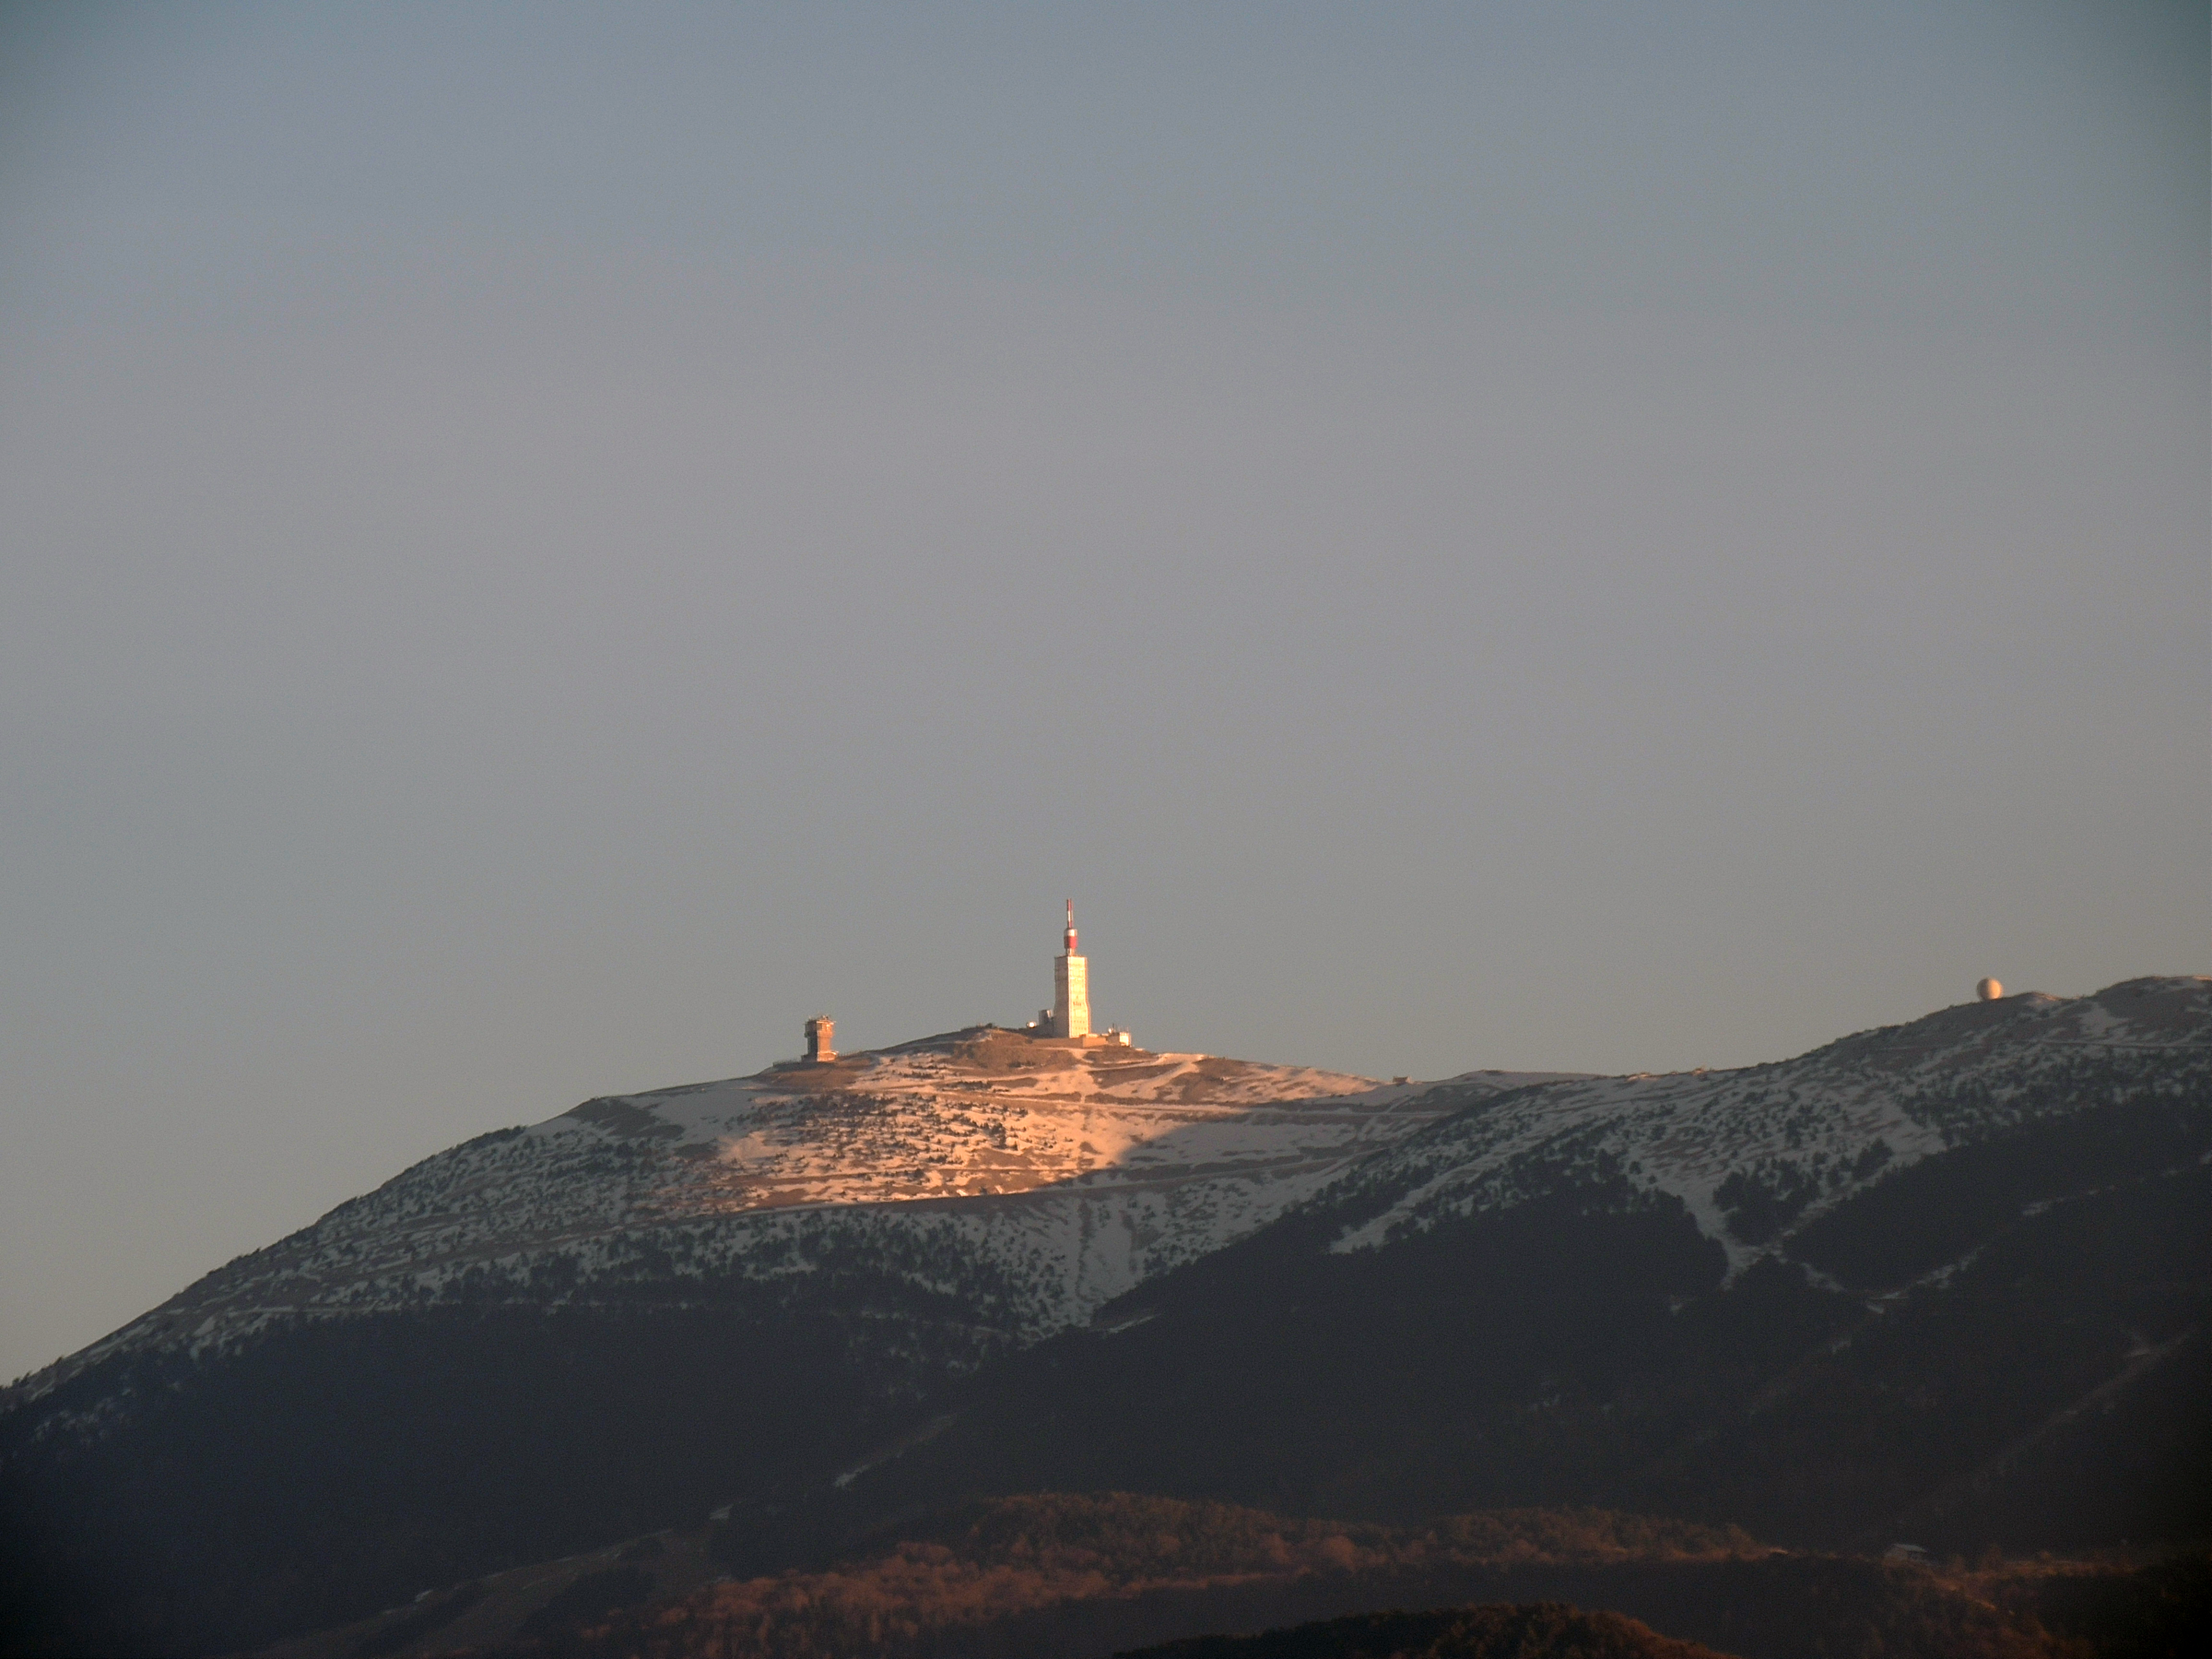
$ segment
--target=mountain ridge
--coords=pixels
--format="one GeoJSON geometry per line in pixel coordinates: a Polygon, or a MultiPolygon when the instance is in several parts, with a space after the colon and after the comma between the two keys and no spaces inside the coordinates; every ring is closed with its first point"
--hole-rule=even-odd
{"type": "Polygon", "coordinates": [[[1362,1167],[1359,1182],[1401,1188],[1395,1202],[1334,1248],[1354,1249],[1430,1216],[1510,1205],[1516,1176],[1546,1180],[1566,1170],[1624,1172],[1642,1190],[1671,1193],[1729,1254],[1732,1275],[1766,1253],[1768,1224],[1810,1222],[1890,1170],[2050,1112],[2079,1109],[2093,1090],[2149,1089],[2179,1093],[2212,1080],[2212,981],[2140,977],[2076,1000],[2030,993],[1936,1011],[1915,1021],[1850,1035],[1793,1059],[1722,1071],[1569,1080],[1504,1094],[1443,1121],[1362,1167]],[[2039,1049],[2075,1060],[2093,1053],[2106,1058],[2094,1081],[2057,1059],[2038,1069],[2022,1063],[2039,1049]],[[1750,1176],[1730,1194],[1730,1176],[1750,1176]]]}

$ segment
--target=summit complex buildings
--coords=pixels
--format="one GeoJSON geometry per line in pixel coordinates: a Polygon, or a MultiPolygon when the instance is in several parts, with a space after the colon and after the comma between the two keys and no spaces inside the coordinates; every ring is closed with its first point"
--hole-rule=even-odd
{"type": "Polygon", "coordinates": [[[1039,1036],[1079,1041],[1085,1043],[1134,1047],[1130,1033],[1110,1025],[1104,1034],[1093,1034],[1088,988],[1087,958],[1079,953],[1079,942],[1071,900],[1067,902],[1064,951],[1054,959],[1054,1000],[1051,1007],[1042,1010],[1030,1029],[1039,1036]]]}
{"type": "MultiPolygon", "coordinates": [[[[1040,1011],[1027,1030],[1036,1036],[1079,1041],[1085,1043],[1134,1047],[1130,1033],[1111,1026],[1103,1034],[1094,1034],[1088,988],[1088,960],[1080,953],[1072,899],[1066,902],[1063,951],[1054,958],[1054,1000],[1051,1006],[1040,1011]]],[[[807,1020],[805,1064],[826,1064],[836,1060],[832,1017],[823,1013],[807,1020]]]]}

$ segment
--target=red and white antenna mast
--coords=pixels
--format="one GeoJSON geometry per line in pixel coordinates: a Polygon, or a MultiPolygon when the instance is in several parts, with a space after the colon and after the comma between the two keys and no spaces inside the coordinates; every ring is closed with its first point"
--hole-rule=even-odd
{"type": "Polygon", "coordinates": [[[1078,953],[1078,936],[1073,914],[1072,898],[1066,902],[1066,926],[1065,938],[1066,952],[1072,957],[1078,953]]]}

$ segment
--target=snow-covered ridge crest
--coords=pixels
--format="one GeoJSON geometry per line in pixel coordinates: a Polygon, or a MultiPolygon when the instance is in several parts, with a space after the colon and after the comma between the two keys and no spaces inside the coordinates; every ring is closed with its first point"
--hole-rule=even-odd
{"type": "Polygon", "coordinates": [[[2074,1000],[2030,993],[1942,1010],[1910,1024],[1856,1034],[1792,1060],[1729,1071],[1576,1079],[1528,1087],[1474,1104],[1359,1165],[1332,1194],[1367,1215],[1334,1242],[1339,1251],[1367,1248],[1450,1216],[1508,1206],[1565,1182],[1615,1182],[1679,1199],[1739,1269],[1760,1255],[1773,1230],[1815,1217],[1897,1166],[2022,1125],[2129,1097],[2167,1097],[2212,1105],[2212,980],[2146,977],[2074,1000]]]}
{"type": "MultiPolygon", "coordinates": [[[[234,1261],[100,1343],[9,1389],[20,1403],[108,1356],[154,1348],[225,1349],[275,1324],[478,1299],[569,1304],[640,1282],[790,1278],[810,1273],[824,1251],[861,1249],[919,1285],[966,1296],[1007,1342],[1030,1340],[1081,1320],[1145,1277],[1213,1249],[1262,1224],[1367,1155],[1456,1108],[1413,1086],[1305,1068],[1081,1044],[983,1026],[820,1065],[775,1066],[755,1076],[595,1099],[532,1127],[488,1133],[424,1161],[276,1244],[234,1261]]],[[[1510,1088],[1527,1079],[1498,1073],[1483,1087],[1510,1088]]]]}

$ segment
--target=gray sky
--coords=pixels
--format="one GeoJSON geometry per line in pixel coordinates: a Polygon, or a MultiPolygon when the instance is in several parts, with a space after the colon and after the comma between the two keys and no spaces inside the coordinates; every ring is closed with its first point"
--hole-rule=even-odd
{"type": "Polygon", "coordinates": [[[853,1048],[1032,1012],[1048,995],[1061,899],[1076,898],[1099,1012],[1153,1045],[1425,1077],[1478,1066],[1657,1069],[1766,1060],[1966,997],[1977,975],[2068,994],[2142,973],[2212,971],[2212,654],[2208,648],[2207,7],[2175,3],[1772,5],[9,8],[0,23],[0,1375],[37,1365],[441,1146],[603,1093],[748,1072],[799,1050],[802,1017],[825,1008],[853,1048]]]}

